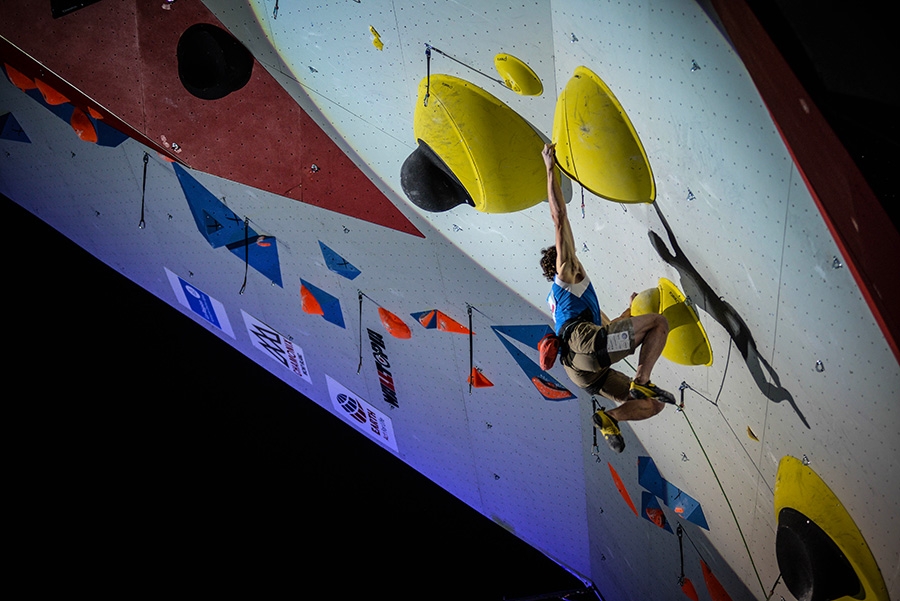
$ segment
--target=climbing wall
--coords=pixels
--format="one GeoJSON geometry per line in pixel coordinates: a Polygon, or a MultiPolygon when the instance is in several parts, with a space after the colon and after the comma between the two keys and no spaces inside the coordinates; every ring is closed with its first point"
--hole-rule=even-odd
{"type": "MultiPolygon", "coordinates": [[[[880,517],[897,514],[898,467],[879,458],[897,454],[897,416],[890,405],[900,381],[897,361],[752,79],[712,11],[695,2],[541,0],[523,3],[407,3],[178,0],[169,5],[100,2],[57,20],[27,2],[10,2],[0,31],[6,75],[0,82],[0,190],[109,265],[189,316],[368,438],[613,599],[676,598],[685,578],[706,598],[761,599],[773,591],[789,598],[774,554],[776,473],[782,456],[803,457],[847,508],[897,597],[898,532],[880,517]],[[592,277],[604,311],[614,317],[627,307],[631,293],[654,288],[665,277],[687,296],[711,343],[712,365],[685,365],[662,359],[652,377],[683,404],[647,421],[623,424],[626,451],[615,455],[591,426],[591,413],[609,401],[576,389],[560,365],[542,371],[535,346],[552,325],[537,257],[552,241],[552,224],[544,201],[515,212],[487,213],[465,205],[432,213],[411,202],[400,180],[404,163],[419,145],[413,131],[421,84],[440,74],[460,79],[490,95],[492,110],[518,115],[540,140],[550,140],[558,97],[580,65],[599,75],[628,115],[655,177],[655,203],[611,203],[565,177],[564,187],[579,257],[592,277]],[[178,83],[176,47],[181,31],[198,21],[233,34],[255,57],[247,86],[213,102],[194,97],[178,83]],[[543,84],[542,95],[521,95],[497,80],[492,61],[505,52],[526,62],[543,84]],[[74,110],[85,110],[94,126],[121,134],[113,145],[85,142],[71,125],[74,110]],[[28,22],[65,47],[20,34],[28,22]],[[37,81],[67,96],[61,104],[49,104],[37,81]],[[90,62],[101,36],[112,51],[90,62]]],[[[502,166],[491,177],[498,188],[514,184],[526,161],[495,153],[502,166]]],[[[489,134],[500,145],[509,131],[462,126],[461,141],[489,134]]],[[[631,377],[638,362],[634,356],[615,367],[631,377]]]]}

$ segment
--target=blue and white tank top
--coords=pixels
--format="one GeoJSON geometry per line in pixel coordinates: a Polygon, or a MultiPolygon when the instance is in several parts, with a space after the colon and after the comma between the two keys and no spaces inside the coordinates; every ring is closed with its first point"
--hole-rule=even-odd
{"type": "Polygon", "coordinates": [[[554,280],[547,300],[555,322],[555,331],[559,336],[561,327],[566,321],[579,315],[586,309],[590,309],[595,324],[601,324],[601,314],[598,299],[589,277],[585,275],[582,281],[575,284],[571,284],[561,281],[557,275],[554,280]]]}

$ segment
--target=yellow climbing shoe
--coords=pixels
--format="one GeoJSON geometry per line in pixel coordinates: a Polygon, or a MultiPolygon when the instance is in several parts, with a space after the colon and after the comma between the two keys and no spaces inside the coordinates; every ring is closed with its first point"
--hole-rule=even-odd
{"type": "Polygon", "coordinates": [[[594,426],[599,430],[606,440],[611,449],[620,454],[625,449],[625,443],[618,425],[618,421],[608,415],[602,408],[594,413],[593,418],[594,426]]]}
{"type": "Polygon", "coordinates": [[[632,397],[636,399],[653,398],[665,403],[676,404],[675,397],[669,392],[658,387],[649,381],[644,384],[639,384],[633,380],[630,385],[630,393],[632,397]]]}

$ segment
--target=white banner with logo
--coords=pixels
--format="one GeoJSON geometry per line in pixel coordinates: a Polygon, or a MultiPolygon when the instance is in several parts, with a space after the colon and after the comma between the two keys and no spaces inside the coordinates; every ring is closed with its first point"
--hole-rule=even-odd
{"type": "Polygon", "coordinates": [[[254,347],[267,354],[286,368],[310,383],[312,382],[307,363],[302,349],[291,341],[269,326],[242,310],[243,317],[248,334],[254,347]]]}
{"type": "Polygon", "coordinates": [[[352,424],[373,438],[397,452],[398,450],[390,418],[326,374],[329,395],[336,411],[352,424]]]}

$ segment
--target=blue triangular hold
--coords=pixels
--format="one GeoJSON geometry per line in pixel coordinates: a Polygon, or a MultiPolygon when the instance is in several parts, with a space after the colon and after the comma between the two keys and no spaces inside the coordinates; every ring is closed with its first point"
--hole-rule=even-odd
{"type": "Polygon", "coordinates": [[[639,484],[644,488],[659,498],[666,498],[668,482],[662,477],[651,457],[639,457],[638,465],[639,469],[639,484]]]}
{"type": "Polygon", "coordinates": [[[640,485],[657,497],[668,507],[681,517],[709,530],[707,522],[700,503],[676,486],[664,479],[650,457],[639,457],[638,464],[640,485]]]}
{"type": "Polygon", "coordinates": [[[278,286],[283,287],[277,248],[277,240],[273,237],[259,236],[250,228],[249,233],[249,245],[243,241],[227,245],[230,251],[241,259],[247,259],[249,265],[267,277],[278,286]]]}
{"type": "Polygon", "coordinates": [[[0,139],[6,139],[26,143],[30,143],[30,140],[11,112],[0,116],[0,139]]]}
{"type": "Polygon", "coordinates": [[[195,179],[181,166],[177,163],[172,164],[198,229],[214,249],[234,243],[242,243],[245,238],[244,224],[242,219],[217,198],[195,179]]]}
{"type": "Polygon", "coordinates": [[[283,286],[276,239],[268,236],[261,236],[253,228],[245,227],[244,221],[196,180],[179,164],[173,162],[173,167],[199,231],[213,248],[225,246],[240,259],[248,261],[249,265],[267,277],[278,286],[283,286]]]}
{"type": "Polygon", "coordinates": [[[548,373],[543,370],[497,331],[497,328],[492,326],[497,336],[541,395],[546,399],[552,401],[560,401],[578,398],[548,373]]]}
{"type": "Polygon", "coordinates": [[[302,279],[300,284],[309,291],[315,298],[323,310],[322,318],[345,329],[345,325],[339,299],[302,279]]]}
{"type": "Polygon", "coordinates": [[[511,338],[528,346],[536,349],[539,341],[547,334],[552,333],[551,327],[545,325],[515,325],[511,326],[491,326],[495,331],[500,332],[511,338]]]}
{"type": "Polygon", "coordinates": [[[319,243],[324,259],[329,270],[339,274],[348,279],[352,280],[359,276],[361,271],[347,261],[340,255],[319,240],[319,243]]]}

